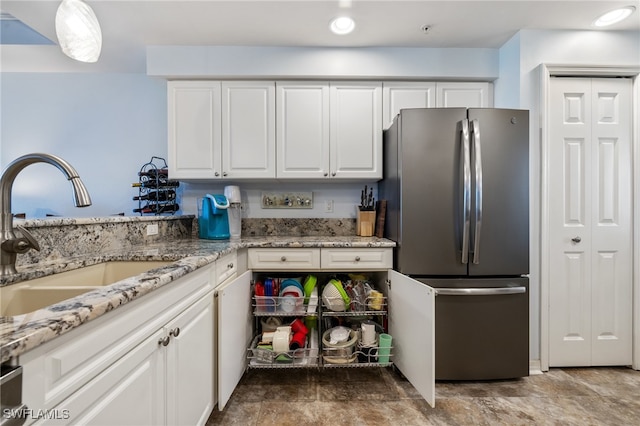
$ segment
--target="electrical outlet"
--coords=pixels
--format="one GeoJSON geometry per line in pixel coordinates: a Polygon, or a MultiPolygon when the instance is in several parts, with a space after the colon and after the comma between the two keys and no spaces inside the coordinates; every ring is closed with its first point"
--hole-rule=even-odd
{"type": "Polygon", "coordinates": [[[147,236],[157,235],[159,231],[158,228],[158,224],[150,224],[148,225],[147,226],[147,233],[146,231],[147,236]]]}
{"type": "Polygon", "coordinates": [[[261,209],[313,209],[313,192],[301,191],[299,192],[262,192],[262,196],[261,209]]]}
{"type": "Polygon", "coordinates": [[[326,200],[325,203],[325,212],[328,213],[332,213],[334,208],[334,201],[332,200],[326,200]]]}

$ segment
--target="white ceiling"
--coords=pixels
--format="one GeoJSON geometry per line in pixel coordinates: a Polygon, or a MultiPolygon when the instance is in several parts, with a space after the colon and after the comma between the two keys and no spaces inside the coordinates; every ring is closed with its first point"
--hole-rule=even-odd
{"type": "MultiPolygon", "coordinates": [[[[175,0],[85,0],[94,10],[100,22],[103,34],[103,51],[100,61],[141,61],[147,45],[212,45],[382,47],[499,48],[520,29],[592,30],[592,21],[600,14],[620,6],[633,5],[640,9],[640,0],[529,0],[472,1],[390,0],[294,0],[282,1],[260,0],[201,0],[197,1],[175,0]],[[356,20],[356,29],[351,35],[339,36],[329,33],[328,24],[332,18],[345,13],[356,20]],[[431,26],[427,34],[420,29],[425,25],[431,26]]],[[[54,22],[56,10],[60,0],[2,0],[0,7],[51,40],[56,40],[54,22]]],[[[640,10],[636,10],[632,18],[607,30],[640,30],[640,10]]]]}

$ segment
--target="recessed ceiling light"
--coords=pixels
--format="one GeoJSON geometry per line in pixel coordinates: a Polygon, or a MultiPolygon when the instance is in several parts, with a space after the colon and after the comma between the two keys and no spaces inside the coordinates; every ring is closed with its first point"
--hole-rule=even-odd
{"type": "Polygon", "coordinates": [[[597,19],[593,24],[598,27],[602,27],[612,25],[625,19],[632,14],[635,10],[635,6],[629,6],[613,10],[604,14],[597,19]]]}
{"type": "Polygon", "coordinates": [[[331,31],[336,34],[341,35],[348,34],[352,32],[355,27],[355,23],[351,17],[338,17],[331,21],[330,26],[331,31]]]}

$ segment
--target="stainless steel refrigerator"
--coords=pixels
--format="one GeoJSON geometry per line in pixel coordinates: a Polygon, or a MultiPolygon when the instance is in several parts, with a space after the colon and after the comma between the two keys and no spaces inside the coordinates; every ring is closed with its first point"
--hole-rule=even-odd
{"type": "Polygon", "coordinates": [[[436,301],[435,373],[438,380],[478,380],[516,378],[529,375],[529,292],[527,275],[529,271],[529,112],[524,110],[448,108],[403,109],[384,133],[384,178],[379,184],[379,198],[388,200],[384,236],[397,242],[394,263],[397,270],[435,288],[437,292],[436,301]]]}

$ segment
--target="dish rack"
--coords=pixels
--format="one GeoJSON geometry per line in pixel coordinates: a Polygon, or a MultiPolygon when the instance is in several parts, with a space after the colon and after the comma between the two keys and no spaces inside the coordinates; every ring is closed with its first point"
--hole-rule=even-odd
{"type": "MultiPolygon", "coordinates": [[[[257,368],[344,368],[383,367],[392,365],[393,346],[388,348],[388,361],[379,362],[377,354],[380,349],[377,344],[361,347],[358,343],[347,349],[327,347],[322,342],[323,333],[331,328],[334,323],[347,324],[354,328],[362,321],[376,319],[380,332],[386,331],[387,305],[387,298],[380,293],[370,296],[353,297],[343,311],[332,311],[326,308],[322,297],[317,296],[325,288],[319,284],[328,285],[329,279],[318,279],[318,284],[313,290],[309,298],[299,297],[260,296],[255,294],[255,282],[253,283],[252,304],[256,334],[247,352],[248,368],[257,368]],[[276,353],[267,345],[261,344],[262,334],[266,320],[280,321],[284,325],[296,318],[300,318],[312,325],[304,347],[284,352],[276,353]]],[[[335,306],[332,302],[329,306],[335,306]]]]}
{"type": "Polygon", "coordinates": [[[133,201],[138,201],[138,207],[133,209],[134,213],[159,215],[164,214],[175,214],[179,209],[179,205],[177,201],[177,190],[180,185],[180,181],[168,179],[168,167],[165,159],[160,157],[153,156],[150,161],[142,165],[138,173],[139,181],[131,185],[138,188],[138,195],[133,197],[133,201]]]}
{"type": "MultiPolygon", "coordinates": [[[[325,331],[330,329],[332,325],[336,323],[350,326],[355,329],[362,321],[375,319],[376,331],[377,336],[387,329],[387,316],[388,312],[387,297],[365,281],[365,285],[370,287],[370,291],[355,291],[363,284],[363,280],[342,280],[347,298],[341,296],[327,296],[323,294],[320,309],[320,328],[325,331]],[[329,307],[339,306],[344,304],[344,310],[329,309],[329,307]]],[[[381,348],[377,340],[375,344],[362,346],[358,343],[350,351],[322,346],[322,364],[324,368],[340,368],[385,367],[393,364],[393,345],[385,348],[385,361],[380,361],[378,357],[381,348]]]]}

